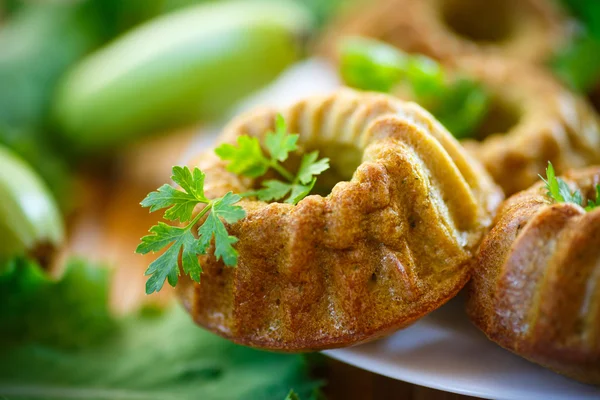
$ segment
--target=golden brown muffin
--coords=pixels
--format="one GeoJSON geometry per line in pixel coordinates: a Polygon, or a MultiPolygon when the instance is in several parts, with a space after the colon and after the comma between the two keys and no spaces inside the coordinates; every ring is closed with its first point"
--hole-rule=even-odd
{"type": "MultiPolygon", "coordinates": [[[[600,163],[600,126],[597,114],[586,100],[577,96],[564,87],[548,72],[536,66],[496,57],[467,56],[458,58],[446,64],[451,74],[466,76],[480,83],[491,97],[491,103],[487,114],[474,135],[475,140],[467,140],[462,143],[474,156],[480,160],[507,195],[526,189],[538,180],[538,175],[543,174],[548,160],[552,161],[558,173],[571,169],[600,163]]],[[[406,92],[397,93],[398,97],[406,98],[406,92]]]]}
{"type": "MultiPolygon", "coordinates": [[[[469,289],[468,312],[474,323],[493,341],[521,356],[555,371],[584,382],[600,384],[600,207],[587,213],[578,205],[567,203],[552,204],[541,181],[528,190],[515,195],[503,203],[493,228],[483,241],[477,259],[469,289]]],[[[564,180],[574,189],[580,189],[584,199],[595,199],[595,187],[600,181],[600,167],[592,167],[567,174],[564,180]]]]}
{"type": "MultiPolygon", "coordinates": [[[[184,277],[178,289],[185,306],[199,325],[241,344],[282,351],[304,351],[347,346],[374,339],[406,326],[444,303],[456,294],[469,278],[471,254],[490,224],[502,194],[481,166],[469,156],[443,127],[421,108],[386,95],[343,90],[329,96],[309,98],[281,111],[291,132],[299,133],[300,150],[291,163],[297,162],[302,152],[315,150],[330,158],[331,168],[318,179],[332,186],[318,189],[327,196],[310,195],[295,205],[244,200],[239,203],[248,213],[244,219],[228,227],[230,233],[238,238],[239,263],[236,268],[226,267],[211,255],[200,259],[204,272],[199,285],[184,277]]],[[[206,172],[206,195],[221,196],[230,191],[241,193],[256,187],[258,182],[231,174],[211,151],[199,156],[193,164],[206,172]]],[[[238,118],[225,129],[220,141],[232,143],[242,134],[260,137],[274,128],[275,109],[264,109],[238,118]]]]}
{"type": "Polygon", "coordinates": [[[569,26],[567,18],[553,0],[379,0],[377,1],[363,1],[343,15],[340,20],[333,24],[325,36],[323,47],[329,55],[334,56],[336,43],[342,36],[355,35],[368,36],[386,41],[408,52],[421,53],[442,60],[462,55],[489,54],[538,63],[548,60],[551,55],[567,41],[569,34],[569,26]]]}

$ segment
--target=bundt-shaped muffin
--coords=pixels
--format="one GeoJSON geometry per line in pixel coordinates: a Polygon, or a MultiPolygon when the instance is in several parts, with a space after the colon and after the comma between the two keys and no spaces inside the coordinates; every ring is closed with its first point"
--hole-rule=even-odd
{"type": "MultiPolygon", "coordinates": [[[[377,338],[407,325],[438,307],[456,294],[469,278],[472,252],[489,226],[502,195],[484,169],[465,152],[449,133],[425,111],[415,104],[403,102],[386,95],[343,90],[329,96],[310,98],[281,111],[290,131],[299,134],[299,153],[316,150],[330,158],[331,169],[319,177],[320,182],[337,182],[333,188],[319,188],[327,196],[311,195],[294,205],[245,199],[238,203],[248,212],[246,217],[227,228],[238,240],[239,261],[236,268],[226,267],[212,256],[201,257],[203,272],[200,285],[185,277],[178,287],[184,304],[198,324],[238,343],[263,348],[286,351],[303,351],[346,346],[377,338]]],[[[227,172],[224,162],[208,151],[191,164],[206,172],[205,190],[208,196],[221,196],[230,191],[241,193],[255,188],[258,182],[227,172]]],[[[221,141],[234,144],[239,135],[262,136],[273,127],[277,110],[265,109],[238,118],[225,129],[221,141]]]]}
{"type": "MultiPolygon", "coordinates": [[[[543,174],[547,163],[550,159],[558,172],[600,163],[600,126],[597,114],[586,100],[577,96],[558,83],[547,71],[535,66],[496,57],[467,56],[455,59],[446,64],[451,74],[468,77],[480,83],[491,98],[489,110],[471,140],[467,140],[462,143],[483,164],[507,195],[526,189],[538,180],[538,175],[543,174]]],[[[399,97],[407,98],[405,93],[397,93],[399,97]]]]}
{"type": "Polygon", "coordinates": [[[569,35],[568,19],[553,0],[379,0],[360,2],[333,24],[324,39],[324,49],[330,55],[334,55],[336,43],[341,37],[351,35],[361,35],[384,40],[406,51],[424,54],[434,58],[443,60],[461,55],[482,54],[490,54],[534,62],[547,61],[553,53],[565,43],[569,35]]]}
{"type": "MultiPolygon", "coordinates": [[[[600,384],[600,207],[588,212],[579,206],[571,203],[552,203],[541,181],[530,189],[515,195],[504,202],[497,216],[494,227],[481,244],[469,289],[468,311],[472,320],[490,339],[515,353],[558,372],[588,383],[600,384]]],[[[595,188],[600,182],[600,166],[569,173],[564,180],[574,189],[580,189],[584,199],[596,200],[595,188]]]]}

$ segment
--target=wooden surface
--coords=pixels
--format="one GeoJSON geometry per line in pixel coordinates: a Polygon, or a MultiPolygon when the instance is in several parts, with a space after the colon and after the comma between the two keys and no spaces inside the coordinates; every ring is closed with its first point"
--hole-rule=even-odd
{"type": "Polygon", "coordinates": [[[406,400],[467,400],[476,398],[439,391],[392,379],[353,367],[336,360],[327,358],[324,366],[319,371],[318,375],[323,377],[327,382],[324,392],[328,400],[350,400],[354,399],[367,400],[389,400],[393,399],[406,400]]]}

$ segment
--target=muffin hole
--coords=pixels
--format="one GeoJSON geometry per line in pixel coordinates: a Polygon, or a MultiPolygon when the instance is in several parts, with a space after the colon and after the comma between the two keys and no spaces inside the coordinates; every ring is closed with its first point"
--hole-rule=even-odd
{"type": "Polygon", "coordinates": [[[504,0],[442,0],[441,15],[443,21],[447,26],[451,30],[458,35],[473,42],[484,43],[488,43],[501,42],[506,40],[510,37],[513,30],[514,18],[513,11],[515,7],[514,1],[504,0]]]}
{"type": "Polygon", "coordinates": [[[500,134],[508,132],[519,124],[522,114],[521,109],[505,99],[498,97],[492,97],[485,116],[473,134],[473,138],[477,140],[483,140],[489,136],[495,134],[500,134]]]}

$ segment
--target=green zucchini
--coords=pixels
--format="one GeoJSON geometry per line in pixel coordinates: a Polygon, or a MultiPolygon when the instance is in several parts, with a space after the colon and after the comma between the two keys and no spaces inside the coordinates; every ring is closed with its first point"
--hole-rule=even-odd
{"type": "Polygon", "coordinates": [[[33,249],[38,245],[49,245],[56,246],[60,244],[64,237],[64,228],[63,221],[56,204],[43,182],[27,164],[5,148],[0,146],[0,258],[10,257],[33,249]]]}
{"type": "Polygon", "coordinates": [[[266,84],[297,58],[299,51],[299,40],[310,26],[310,18],[305,10],[293,2],[244,0],[194,6],[156,19],[135,29],[83,61],[72,70],[64,80],[55,103],[55,117],[60,131],[80,151],[95,151],[118,145],[144,134],[199,120],[216,120],[237,100],[266,84]]]}

